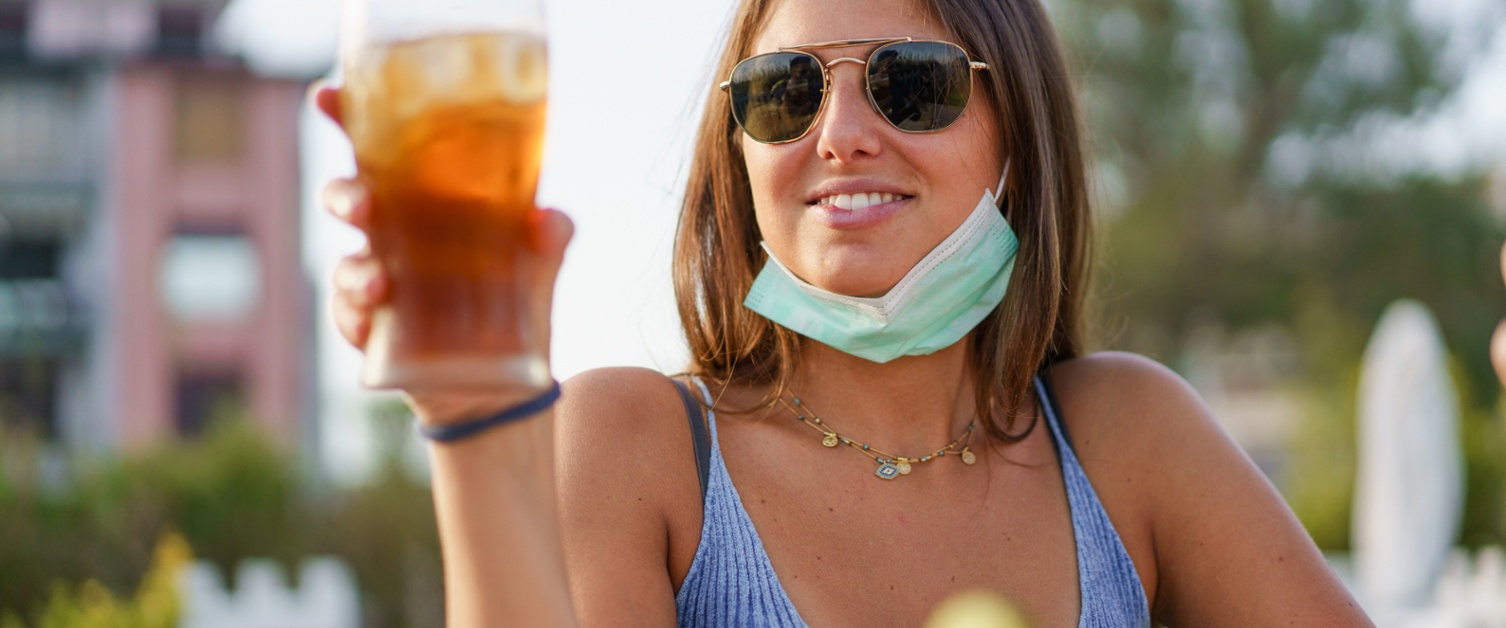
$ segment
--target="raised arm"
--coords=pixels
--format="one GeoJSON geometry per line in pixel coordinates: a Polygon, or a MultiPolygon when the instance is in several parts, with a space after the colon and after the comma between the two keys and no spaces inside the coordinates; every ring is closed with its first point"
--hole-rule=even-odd
{"type": "MultiPolygon", "coordinates": [[[[577,624],[570,599],[558,517],[554,468],[554,411],[548,410],[458,442],[431,445],[432,485],[443,556],[447,622],[453,626],[573,626],[577,624]]],[[[372,309],[387,298],[389,286],[384,271],[368,249],[344,259],[334,273],[335,294],[330,305],[338,329],[356,347],[365,347],[372,309]]],[[[483,393],[444,391],[408,391],[408,403],[420,420],[429,425],[451,424],[510,408],[537,394],[535,390],[518,389],[483,393]]],[[[554,282],[572,231],[570,221],[559,212],[538,210],[532,223],[538,248],[531,296],[540,326],[533,332],[549,338],[548,320],[554,282]]],[[[373,209],[359,181],[336,181],[327,188],[324,202],[335,216],[365,232],[373,209]]],[[[338,123],[342,122],[337,90],[316,86],[311,94],[317,106],[338,123]]]]}

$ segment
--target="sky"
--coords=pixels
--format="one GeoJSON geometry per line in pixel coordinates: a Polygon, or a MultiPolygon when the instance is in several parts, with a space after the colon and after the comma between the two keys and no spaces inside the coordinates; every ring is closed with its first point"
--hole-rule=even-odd
{"type": "MultiPolygon", "coordinates": [[[[691,140],[703,101],[713,88],[711,73],[717,46],[733,10],[733,0],[655,0],[652,19],[644,19],[642,4],[608,0],[549,0],[546,4],[551,74],[546,146],[538,199],[541,206],[558,208],[570,215],[578,228],[557,284],[552,361],[555,376],[562,380],[588,369],[609,366],[640,366],[673,373],[687,362],[668,279],[671,241],[691,140]]],[[[1506,161],[1506,34],[1499,33],[1486,54],[1474,60],[1465,87],[1432,118],[1387,130],[1396,146],[1410,147],[1404,168],[1458,169],[1473,163],[1506,161]]],[[[255,72],[304,78],[319,76],[332,67],[338,36],[339,0],[232,0],[218,28],[221,45],[241,54],[255,72]]],[[[344,342],[324,315],[318,327],[321,452],[325,468],[336,481],[357,481],[370,471],[371,435],[366,409],[384,395],[360,389],[356,381],[362,355],[344,342]]],[[[363,236],[324,213],[317,198],[326,180],[354,172],[349,147],[340,131],[308,107],[302,118],[304,254],[307,271],[325,301],[331,272],[341,257],[362,248],[363,236]]],[[[1421,0],[1420,18],[1465,25],[1494,0],[1421,0]]],[[[412,456],[421,461],[421,450],[415,438],[412,456]]]]}

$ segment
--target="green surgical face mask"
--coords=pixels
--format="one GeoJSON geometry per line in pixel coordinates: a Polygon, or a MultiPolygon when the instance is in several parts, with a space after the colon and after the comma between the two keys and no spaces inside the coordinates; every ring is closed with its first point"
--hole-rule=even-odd
{"type": "MultiPolygon", "coordinates": [[[[844,352],[882,364],[902,356],[930,354],[958,342],[1002,302],[1008,286],[1019,241],[1002,214],[994,191],[987,190],[967,219],[905,275],[888,293],[880,297],[854,297],[832,293],[801,280],[776,258],[765,242],[761,244],[769,257],[744,302],[744,306],[793,331],[844,352]]],[[[1007,161],[998,187],[1001,191],[1009,168],[1007,161]]]]}

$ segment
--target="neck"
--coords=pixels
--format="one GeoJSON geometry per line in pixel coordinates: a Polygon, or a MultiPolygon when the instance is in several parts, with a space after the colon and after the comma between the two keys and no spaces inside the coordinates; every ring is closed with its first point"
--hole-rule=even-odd
{"type": "MultiPolygon", "coordinates": [[[[935,450],[957,438],[976,417],[973,378],[968,352],[970,334],[961,341],[931,355],[903,357],[881,364],[847,354],[806,338],[801,346],[801,366],[790,391],[805,402],[810,410],[844,435],[900,455],[915,455],[935,450]]],[[[976,445],[983,429],[980,424],[973,436],[976,445]]]]}

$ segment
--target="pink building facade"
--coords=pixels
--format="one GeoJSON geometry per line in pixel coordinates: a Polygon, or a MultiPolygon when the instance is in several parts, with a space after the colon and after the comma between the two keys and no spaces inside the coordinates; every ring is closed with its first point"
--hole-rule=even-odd
{"type": "Polygon", "coordinates": [[[33,427],[60,444],[97,448],[132,448],[172,437],[197,435],[211,420],[234,414],[249,416],[283,442],[296,440],[308,419],[313,294],[300,264],[298,118],[304,84],[254,76],[236,61],[213,54],[205,37],[223,2],[100,3],[94,0],[0,1],[0,144],[21,142],[66,153],[57,163],[43,163],[25,150],[0,151],[0,225],[0,295],[0,421],[33,427]],[[49,295],[68,323],[58,329],[57,317],[37,313],[37,300],[4,299],[7,286],[49,295]],[[57,130],[26,135],[33,126],[57,130]]]}

